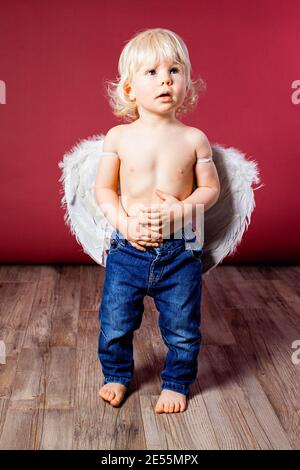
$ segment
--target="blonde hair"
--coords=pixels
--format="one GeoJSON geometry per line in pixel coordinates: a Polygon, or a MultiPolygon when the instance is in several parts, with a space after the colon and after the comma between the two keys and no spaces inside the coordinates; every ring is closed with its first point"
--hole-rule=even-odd
{"type": "Polygon", "coordinates": [[[122,117],[126,120],[134,121],[139,118],[137,106],[135,101],[131,101],[128,95],[125,91],[126,86],[130,83],[133,75],[146,60],[152,60],[156,63],[163,60],[168,60],[179,63],[183,65],[185,74],[187,81],[187,91],[184,101],[181,106],[176,109],[176,114],[183,114],[193,110],[198,100],[198,91],[202,91],[206,88],[206,84],[200,76],[196,81],[191,79],[191,65],[188,50],[184,42],[179,35],[169,30],[160,28],[155,28],[136,33],[134,37],[126,44],[121,53],[118,65],[119,76],[116,81],[106,81],[107,87],[106,91],[109,97],[109,102],[115,116],[122,117]]]}

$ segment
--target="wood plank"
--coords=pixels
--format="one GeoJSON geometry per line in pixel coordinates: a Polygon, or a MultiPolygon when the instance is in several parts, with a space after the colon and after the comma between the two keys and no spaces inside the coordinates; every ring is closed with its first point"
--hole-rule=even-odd
{"type": "Polygon", "coordinates": [[[32,283],[38,282],[40,274],[40,265],[31,265],[23,264],[19,265],[15,264],[8,264],[4,265],[0,265],[0,283],[11,283],[30,282],[34,282],[32,283]]]}
{"type": "Polygon", "coordinates": [[[103,287],[105,274],[105,269],[97,265],[86,265],[80,267],[80,310],[86,310],[97,311],[99,308],[100,299],[103,287]]]}
{"type": "Polygon", "coordinates": [[[165,424],[164,417],[163,418],[154,412],[154,409],[159,396],[160,395],[156,395],[142,394],[140,391],[139,398],[141,409],[144,432],[145,432],[145,443],[146,449],[157,450],[168,449],[168,445],[166,433],[166,428],[165,424]]]}
{"type": "Polygon", "coordinates": [[[59,273],[58,269],[52,266],[42,266],[40,268],[40,277],[37,284],[36,294],[33,303],[23,346],[26,348],[39,348],[41,352],[48,353],[50,345],[50,340],[53,317],[54,310],[57,304],[58,294],[58,282],[60,273],[59,273]]]}
{"type": "Polygon", "coordinates": [[[196,449],[200,450],[215,449],[219,448],[204,402],[199,393],[188,400],[188,408],[184,413],[164,414],[158,414],[153,411],[159,396],[140,395],[142,415],[143,417],[143,425],[145,432],[147,449],[156,450],[191,450],[196,449]]]}
{"type": "Polygon", "coordinates": [[[300,297],[300,266],[295,266],[291,265],[289,266],[274,266],[273,269],[276,273],[278,277],[279,278],[277,279],[282,281],[287,285],[295,292],[298,298],[300,297]]]}
{"type": "Polygon", "coordinates": [[[6,364],[0,366],[0,396],[9,398],[12,392],[13,384],[20,352],[23,345],[30,316],[36,290],[36,283],[8,283],[0,284],[1,294],[3,300],[0,304],[0,339],[5,342],[6,352],[6,364]]]}
{"type": "Polygon", "coordinates": [[[41,438],[40,450],[71,450],[73,447],[73,419],[74,409],[49,409],[45,411],[44,420],[43,430],[41,438]]]}
{"type": "Polygon", "coordinates": [[[206,290],[206,287],[215,285],[215,281],[219,281],[224,278],[226,279],[230,279],[234,282],[237,283],[240,281],[244,280],[243,272],[243,268],[239,270],[239,265],[234,266],[228,265],[222,265],[218,266],[211,271],[203,274],[203,278],[204,290],[206,290]]]}
{"type": "MultiPolygon", "coordinates": [[[[230,266],[230,268],[236,269],[240,274],[243,280],[279,280],[279,276],[276,270],[273,266],[253,265],[239,265],[234,267],[230,266]]],[[[232,278],[232,272],[228,273],[230,278],[232,278]]]]}
{"type": "Polygon", "coordinates": [[[213,297],[210,291],[204,289],[202,294],[201,313],[201,322],[200,329],[202,336],[202,344],[219,344],[217,345],[235,344],[235,339],[232,332],[223,316],[219,305],[215,302],[213,297]]]}
{"type": "Polygon", "coordinates": [[[49,366],[47,372],[46,392],[45,408],[48,409],[56,408],[63,409],[69,409],[74,407],[74,385],[75,377],[76,355],[76,349],[67,347],[52,347],[50,350],[49,366]]]}
{"type": "Polygon", "coordinates": [[[257,377],[287,436],[292,447],[295,448],[300,448],[300,437],[299,428],[297,424],[299,419],[299,392],[300,381],[299,372],[297,375],[297,367],[292,363],[291,358],[292,351],[290,343],[287,343],[286,339],[277,326],[269,317],[266,309],[253,309],[236,311],[231,309],[225,309],[224,312],[229,322],[234,325],[234,334],[239,345],[244,358],[244,362],[250,369],[249,374],[257,377]]]}
{"type": "Polygon", "coordinates": [[[201,394],[207,410],[210,421],[214,430],[218,445],[221,450],[245,450],[247,446],[243,439],[243,437],[240,433],[241,428],[237,423],[231,420],[231,410],[234,405],[234,401],[233,398],[228,399],[224,397],[219,385],[217,378],[214,372],[212,364],[210,362],[210,356],[209,352],[212,348],[214,350],[218,347],[216,346],[207,345],[202,347],[201,356],[204,372],[198,375],[197,382],[198,387],[197,394],[201,394]]]}
{"type": "Polygon", "coordinates": [[[25,410],[8,408],[0,439],[0,450],[31,450],[35,449],[35,437],[38,414],[38,410],[31,409],[25,410]]]}
{"type": "Polygon", "coordinates": [[[16,357],[6,357],[6,364],[1,364],[0,367],[0,397],[3,398],[8,398],[11,396],[13,385],[14,380],[17,368],[17,362],[18,358],[16,357]]]}
{"type": "Polygon", "coordinates": [[[251,373],[246,360],[241,355],[239,346],[209,346],[206,350],[206,354],[212,368],[218,389],[227,405],[227,412],[234,429],[234,433],[242,442],[243,447],[247,449],[291,449],[287,436],[259,381],[251,373]]]}
{"type": "Polygon", "coordinates": [[[80,280],[80,269],[75,266],[67,266],[60,269],[60,275],[57,288],[57,298],[52,315],[51,346],[58,347],[76,347],[78,322],[80,299],[80,290],[79,286],[80,280]]]}
{"type": "MultiPolygon", "coordinates": [[[[274,305],[281,306],[286,305],[286,300],[290,304],[295,307],[300,305],[297,295],[280,281],[276,280],[267,281],[241,281],[237,284],[233,283],[230,279],[223,278],[216,281],[214,287],[209,286],[208,289],[213,297],[215,302],[219,308],[232,309],[254,309],[265,308],[272,309],[274,305]]],[[[299,319],[298,311],[295,316],[292,309],[290,317],[292,317],[296,323],[299,319]]]]}
{"type": "Polygon", "coordinates": [[[23,348],[20,353],[12,390],[10,402],[10,408],[33,409],[44,407],[44,386],[43,379],[45,367],[42,354],[40,352],[37,348],[31,349],[23,348]]]}
{"type": "Polygon", "coordinates": [[[7,412],[9,403],[9,399],[5,398],[0,398],[0,436],[1,436],[3,429],[4,424],[6,417],[7,412]]]}
{"type": "Polygon", "coordinates": [[[100,386],[100,369],[97,355],[99,323],[98,318],[98,313],[94,311],[80,311],[79,317],[76,361],[75,372],[74,418],[73,441],[74,449],[93,450],[102,448],[105,437],[104,410],[105,408],[98,394],[100,386]]]}
{"type": "Polygon", "coordinates": [[[0,284],[1,298],[6,300],[0,304],[0,324],[1,340],[5,341],[6,349],[6,353],[7,357],[15,357],[19,352],[22,345],[30,316],[36,290],[36,283],[6,283],[0,284]]]}

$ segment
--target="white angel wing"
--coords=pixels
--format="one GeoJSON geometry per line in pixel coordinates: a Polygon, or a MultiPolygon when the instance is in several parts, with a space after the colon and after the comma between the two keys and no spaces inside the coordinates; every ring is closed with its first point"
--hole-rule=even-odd
{"type": "MultiPolygon", "coordinates": [[[[207,273],[221,262],[228,255],[234,252],[250,222],[251,214],[255,206],[252,184],[259,182],[257,163],[246,159],[243,153],[233,148],[226,149],[217,144],[212,146],[213,154],[213,159],[217,169],[221,185],[221,192],[218,202],[206,212],[204,222],[203,273],[207,273]]],[[[102,150],[103,146],[104,134],[83,140],[64,155],[63,161],[59,162],[59,166],[63,171],[60,180],[63,184],[63,193],[62,204],[66,209],[64,219],[77,241],[95,262],[105,267],[112,234],[114,228],[105,217],[96,201],[95,194],[95,181],[99,160],[104,154],[102,150]]],[[[120,196],[120,183],[117,191],[120,196]]]]}
{"type": "Polygon", "coordinates": [[[81,141],[65,154],[62,161],[58,164],[63,171],[59,181],[63,182],[63,197],[61,202],[66,211],[64,218],[65,223],[69,226],[72,234],[75,235],[77,242],[82,245],[84,251],[97,263],[106,267],[107,252],[110,245],[110,238],[114,228],[105,217],[96,201],[94,190],[95,190],[95,181],[99,160],[103,154],[102,149],[105,135],[98,136],[93,136],[81,141]]]}
{"type": "Polygon", "coordinates": [[[203,261],[203,273],[207,273],[215,267],[227,256],[235,252],[241,240],[251,221],[251,214],[255,207],[254,195],[254,191],[265,185],[262,185],[253,189],[251,184],[260,182],[257,163],[246,158],[242,152],[232,147],[225,148],[218,144],[212,145],[213,156],[213,160],[218,172],[221,188],[219,199],[215,205],[205,212],[204,223],[204,241],[202,263],[203,261]]]}

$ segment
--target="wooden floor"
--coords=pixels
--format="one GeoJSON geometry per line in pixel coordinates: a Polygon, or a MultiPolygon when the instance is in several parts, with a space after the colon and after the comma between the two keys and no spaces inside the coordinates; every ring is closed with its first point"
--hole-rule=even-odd
{"type": "Polygon", "coordinates": [[[290,266],[223,266],[217,268],[203,279],[202,324],[203,343],[200,353],[198,378],[191,388],[191,396],[185,413],[155,415],[154,407],[160,392],[160,373],[167,350],[163,343],[156,323],[158,315],[152,298],[146,296],[143,323],[134,338],[135,374],[127,398],[122,407],[113,408],[98,397],[98,389],[102,383],[102,375],[97,356],[97,347],[99,327],[98,316],[105,270],[98,266],[6,266],[0,267],[0,339],[6,342],[6,364],[0,365],[0,449],[162,449],[300,449],[300,366],[292,362],[292,342],[300,338],[300,267],[290,266]]]}

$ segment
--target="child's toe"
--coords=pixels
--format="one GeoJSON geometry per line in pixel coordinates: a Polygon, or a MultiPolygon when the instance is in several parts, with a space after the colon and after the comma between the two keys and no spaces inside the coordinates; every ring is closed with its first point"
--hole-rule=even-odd
{"type": "Polygon", "coordinates": [[[186,407],[185,403],[181,402],[183,403],[180,403],[180,412],[181,412],[185,411],[186,407]]]}
{"type": "Polygon", "coordinates": [[[168,413],[169,411],[169,403],[168,402],[164,404],[164,412],[168,413]]]}
{"type": "Polygon", "coordinates": [[[113,391],[108,391],[107,395],[107,399],[110,401],[115,398],[115,392],[113,391]]]}
{"type": "Polygon", "coordinates": [[[111,401],[110,400],[111,405],[115,406],[119,406],[122,400],[123,396],[123,394],[119,393],[121,394],[115,394],[115,395],[111,401]]]}
{"type": "Polygon", "coordinates": [[[174,412],[178,413],[180,410],[180,404],[178,401],[175,405],[174,412]]]}
{"type": "Polygon", "coordinates": [[[164,407],[163,403],[159,401],[156,405],[155,410],[156,413],[163,413],[164,411],[164,407]]]}
{"type": "Polygon", "coordinates": [[[111,390],[107,388],[101,388],[99,392],[100,397],[107,401],[109,401],[114,398],[115,393],[111,390]]]}
{"type": "Polygon", "coordinates": [[[174,403],[170,403],[169,406],[169,413],[173,413],[174,412],[175,404],[174,403]]]}

